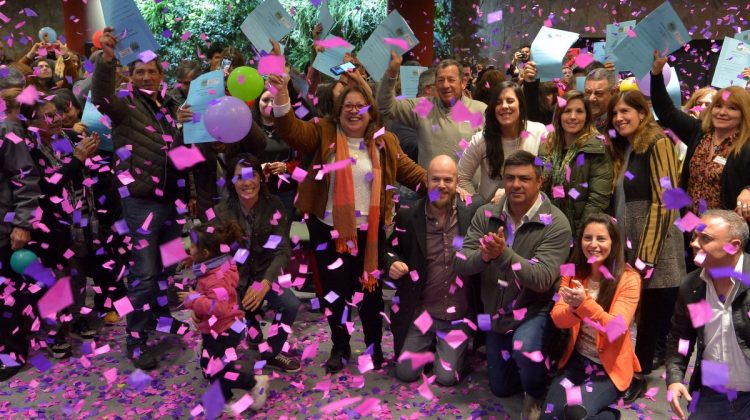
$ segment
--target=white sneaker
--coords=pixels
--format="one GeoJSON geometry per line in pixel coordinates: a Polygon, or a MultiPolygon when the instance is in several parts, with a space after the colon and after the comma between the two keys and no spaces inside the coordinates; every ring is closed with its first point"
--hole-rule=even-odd
{"type": "Polygon", "coordinates": [[[256,384],[251,390],[251,395],[253,398],[253,402],[249,407],[257,412],[265,403],[267,399],[269,387],[269,376],[265,375],[255,375],[256,384]]]}

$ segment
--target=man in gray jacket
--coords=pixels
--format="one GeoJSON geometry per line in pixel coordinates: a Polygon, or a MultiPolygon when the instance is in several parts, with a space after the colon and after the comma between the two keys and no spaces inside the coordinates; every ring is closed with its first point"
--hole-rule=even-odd
{"type": "Polygon", "coordinates": [[[490,314],[479,318],[480,327],[487,330],[487,349],[490,389],[496,396],[505,397],[524,391],[523,419],[538,419],[546,389],[547,375],[545,346],[554,328],[549,313],[558,284],[560,268],[568,256],[571,229],[566,217],[540,190],[542,184],[541,167],[535,164],[535,156],[525,151],[517,151],[504,161],[503,179],[506,196],[497,204],[488,204],[478,209],[463,243],[462,255],[466,258],[455,258],[454,267],[458,275],[465,276],[481,273],[481,293],[485,311],[490,314]]]}
{"type": "Polygon", "coordinates": [[[389,67],[379,84],[377,92],[377,103],[384,120],[395,120],[416,130],[419,154],[418,164],[426,168],[434,157],[445,153],[458,162],[458,152],[462,151],[458,145],[462,138],[468,142],[475,133],[483,128],[486,104],[472,99],[462,94],[466,86],[463,77],[463,70],[460,63],[451,59],[442,60],[436,67],[435,83],[433,88],[434,96],[429,98],[395,100],[395,87],[403,58],[392,51],[389,67]]]}

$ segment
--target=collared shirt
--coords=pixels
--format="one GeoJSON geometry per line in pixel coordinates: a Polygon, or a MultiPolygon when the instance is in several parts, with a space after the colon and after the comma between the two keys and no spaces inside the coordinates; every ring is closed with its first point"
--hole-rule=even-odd
{"type": "MultiPolygon", "coordinates": [[[[726,385],[727,389],[732,389],[745,392],[750,392],[750,359],[746,357],[740,348],[732,321],[732,303],[737,293],[740,281],[731,277],[732,287],[724,302],[720,299],[710,276],[704,268],[701,273],[701,279],[707,283],[706,292],[706,301],[712,309],[712,318],[704,326],[704,334],[705,348],[703,352],[703,360],[725,363],[729,366],[729,379],[726,385]]],[[[737,264],[734,268],[736,272],[742,272],[745,255],[741,255],[737,264]]]]}
{"type": "Polygon", "coordinates": [[[426,280],[421,303],[423,307],[433,318],[450,321],[464,318],[468,311],[468,298],[465,286],[459,287],[453,267],[453,261],[456,251],[453,245],[454,238],[459,234],[457,205],[455,196],[444,220],[441,220],[428,203],[426,207],[425,215],[426,229],[426,280]]]}
{"type": "Polygon", "coordinates": [[[535,202],[531,207],[524,215],[521,219],[520,223],[516,225],[514,220],[509,211],[507,198],[505,201],[502,209],[502,213],[507,221],[505,232],[506,241],[507,245],[512,246],[513,241],[515,234],[522,225],[530,220],[537,212],[541,206],[543,201],[541,192],[539,193],[535,202]]]}

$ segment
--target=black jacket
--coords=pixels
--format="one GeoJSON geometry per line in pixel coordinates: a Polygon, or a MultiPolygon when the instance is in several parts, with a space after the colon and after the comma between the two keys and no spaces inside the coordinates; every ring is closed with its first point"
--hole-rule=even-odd
{"type": "MultiPolygon", "coordinates": [[[[428,198],[423,198],[409,208],[401,208],[396,215],[394,233],[386,242],[386,246],[382,256],[382,266],[386,276],[394,262],[401,261],[407,264],[410,270],[416,270],[419,275],[418,281],[413,281],[407,274],[394,282],[398,288],[396,294],[399,298],[399,310],[392,313],[391,320],[391,327],[394,338],[394,351],[398,357],[402,348],[409,328],[416,317],[415,311],[421,301],[424,290],[426,275],[426,233],[425,208],[428,198]]],[[[465,236],[471,224],[472,217],[476,211],[484,202],[480,195],[474,195],[470,206],[457,198],[458,226],[458,235],[465,236]]],[[[468,293],[471,313],[478,310],[479,299],[474,299],[474,291],[478,291],[478,275],[471,278],[463,278],[465,287],[469,288],[468,293]]]]}
{"type": "Polygon", "coordinates": [[[10,243],[9,236],[14,227],[19,227],[31,231],[32,227],[31,221],[33,212],[38,206],[38,199],[41,194],[39,186],[39,175],[26,145],[23,141],[16,143],[6,136],[12,133],[20,139],[29,138],[28,133],[21,124],[8,120],[0,124],[0,248],[10,243]],[[14,213],[12,218],[6,217],[10,212],[14,213]]]}
{"type": "Polygon", "coordinates": [[[218,221],[234,220],[242,226],[246,236],[245,241],[241,246],[250,252],[245,262],[237,262],[240,274],[238,289],[243,293],[253,282],[265,279],[276,283],[282,268],[286,267],[291,254],[288,222],[283,205],[278,197],[268,194],[261,193],[261,196],[248,217],[245,216],[237,198],[230,195],[215,207],[215,211],[218,221]],[[281,240],[275,248],[264,248],[271,235],[280,236],[281,240]],[[277,211],[280,216],[273,225],[273,219],[277,211]]]}
{"type": "MultiPolygon", "coordinates": [[[[701,269],[697,269],[687,275],[680,286],[672,320],[672,328],[667,339],[667,352],[666,363],[667,385],[683,381],[693,350],[697,346],[697,351],[695,369],[689,384],[690,393],[702,387],[701,371],[701,364],[705,347],[704,338],[704,327],[694,328],[692,323],[688,306],[706,299],[706,284],[700,277],[701,269]],[[686,355],[678,353],[679,339],[689,340],[689,347],[686,355]]],[[[750,294],[750,290],[746,284],[740,282],[738,290],[732,303],[732,321],[739,345],[746,358],[750,358],[750,294]]],[[[750,254],[744,253],[743,273],[750,273],[750,254]]]]}

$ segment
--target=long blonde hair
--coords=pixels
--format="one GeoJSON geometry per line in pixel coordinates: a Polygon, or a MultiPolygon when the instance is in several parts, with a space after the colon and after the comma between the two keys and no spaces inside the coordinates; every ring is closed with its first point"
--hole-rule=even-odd
{"type": "Polygon", "coordinates": [[[703,132],[712,132],[714,129],[711,114],[714,107],[718,104],[730,104],[735,106],[741,111],[741,117],[739,127],[739,134],[732,146],[732,153],[737,157],[750,138],[750,94],[744,89],[738,86],[732,86],[720,90],[714,95],[712,103],[706,110],[702,120],[702,127],[703,132]]]}

